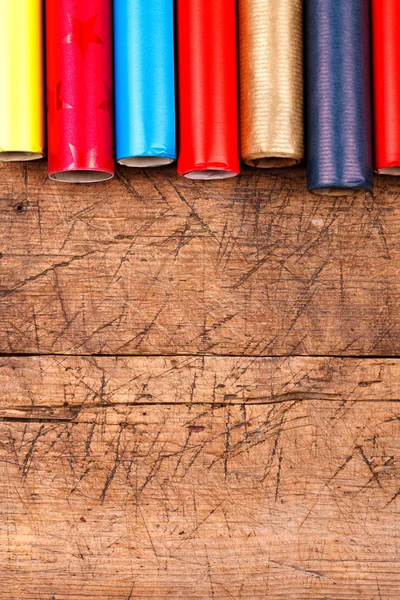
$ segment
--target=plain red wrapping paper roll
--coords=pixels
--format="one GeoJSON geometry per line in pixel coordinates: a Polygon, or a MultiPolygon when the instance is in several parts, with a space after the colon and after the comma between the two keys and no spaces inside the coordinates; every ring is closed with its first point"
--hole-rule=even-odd
{"type": "Polygon", "coordinates": [[[221,179],[237,175],[240,171],[239,152],[237,30],[237,13],[236,0],[178,0],[179,111],[180,123],[180,146],[178,160],[178,173],[194,179],[221,179]]]}
{"type": "Polygon", "coordinates": [[[400,175],[400,36],[400,0],[372,0],[373,55],[374,95],[375,127],[375,168],[377,172],[383,174],[400,175]]]}
{"type": "Polygon", "coordinates": [[[111,178],[114,173],[113,138],[112,61],[112,19],[111,0],[46,0],[47,73],[48,119],[48,149],[50,177],[59,181],[82,183],[101,181],[111,178]]]}

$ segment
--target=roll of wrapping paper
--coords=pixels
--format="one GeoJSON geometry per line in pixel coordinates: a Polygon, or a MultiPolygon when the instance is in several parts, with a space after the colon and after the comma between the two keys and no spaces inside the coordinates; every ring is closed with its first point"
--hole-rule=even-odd
{"type": "Polygon", "coordinates": [[[306,98],[307,108],[306,119],[307,173],[309,190],[315,193],[333,195],[350,195],[365,190],[371,190],[373,186],[372,147],[371,85],[370,70],[370,37],[369,0],[305,0],[306,52],[306,98]]]}
{"type": "Polygon", "coordinates": [[[173,162],[176,158],[175,80],[174,67],[174,21],[173,0],[114,0],[114,31],[115,49],[114,53],[115,81],[116,145],[118,162],[127,166],[140,167],[160,166],[173,162]]]}
{"type": "Polygon", "coordinates": [[[299,163],[304,157],[303,71],[303,0],[239,0],[240,77],[241,157],[247,165],[265,168],[291,166],[299,163]]]}
{"type": "Polygon", "coordinates": [[[0,161],[27,161],[41,158],[44,154],[45,142],[43,76],[44,49],[43,38],[43,11],[42,0],[0,0],[0,161]]]}
{"type": "Polygon", "coordinates": [[[178,173],[194,179],[221,179],[236,175],[240,172],[239,153],[239,145],[238,104],[236,0],[177,0],[178,14],[179,93],[180,147],[178,158],[178,173]]]}
{"type": "Polygon", "coordinates": [[[378,173],[383,174],[400,175],[400,40],[398,36],[400,31],[400,0],[372,0],[373,58],[375,125],[375,168],[378,173]]]}
{"type": "Polygon", "coordinates": [[[49,172],[51,178],[59,181],[81,183],[103,181],[112,177],[114,172],[113,148],[112,19],[111,0],[46,0],[48,114],[48,138],[49,172]]]}

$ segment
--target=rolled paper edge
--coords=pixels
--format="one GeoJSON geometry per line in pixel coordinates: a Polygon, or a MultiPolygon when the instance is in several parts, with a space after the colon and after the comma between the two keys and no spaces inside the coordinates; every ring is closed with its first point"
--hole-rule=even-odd
{"type": "Polygon", "coordinates": [[[388,159],[379,161],[379,166],[377,163],[375,166],[375,172],[378,174],[383,175],[400,176],[400,161],[397,159],[392,160],[388,159]]]}
{"type": "Polygon", "coordinates": [[[301,163],[304,157],[295,156],[291,155],[267,154],[259,154],[255,155],[251,155],[243,158],[243,162],[249,167],[265,169],[278,168],[287,168],[295,166],[301,163]]]}
{"type": "Polygon", "coordinates": [[[400,176],[400,165],[397,166],[377,168],[376,171],[377,174],[383,175],[400,176]]]}
{"type": "Polygon", "coordinates": [[[221,180],[231,178],[238,176],[241,172],[231,169],[230,166],[222,164],[212,164],[208,163],[203,165],[194,165],[191,169],[183,171],[178,170],[178,174],[192,180],[221,180]]]}
{"type": "Polygon", "coordinates": [[[57,171],[49,174],[50,179],[58,182],[67,183],[85,184],[102,182],[110,180],[114,177],[114,172],[100,170],[80,169],[78,170],[73,170],[57,171]]]}
{"type": "Polygon", "coordinates": [[[139,156],[130,156],[121,158],[117,160],[117,163],[123,166],[134,168],[152,168],[166,166],[171,164],[176,161],[176,157],[168,156],[148,156],[143,155],[139,156]]]}
{"type": "Polygon", "coordinates": [[[0,162],[8,163],[13,162],[26,162],[39,160],[45,157],[45,152],[26,151],[20,150],[12,150],[8,151],[4,150],[0,152],[0,162]]]}
{"type": "Polygon", "coordinates": [[[308,191],[314,195],[338,197],[353,196],[365,193],[371,192],[374,186],[374,183],[367,180],[345,184],[339,184],[336,182],[329,185],[319,186],[312,186],[308,185],[308,191]]]}
{"type": "Polygon", "coordinates": [[[311,184],[311,180],[307,182],[307,188],[309,192],[317,195],[336,196],[352,196],[364,193],[370,192],[373,190],[374,186],[373,172],[371,170],[371,177],[361,178],[351,182],[351,180],[342,182],[335,180],[328,182],[311,184]]]}
{"type": "Polygon", "coordinates": [[[239,174],[235,172],[209,168],[201,171],[191,171],[187,173],[183,174],[183,176],[189,179],[196,180],[222,180],[232,178],[238,176],[239,174]]]}
{"type": "Polygon", "coordinates": [[[315,195],[321,196],[340,197],[353,197],[371,191],[361,188],[339,188],[332,187],[330,188],[322,188],[309,190],[309,192],[315,195]]]}

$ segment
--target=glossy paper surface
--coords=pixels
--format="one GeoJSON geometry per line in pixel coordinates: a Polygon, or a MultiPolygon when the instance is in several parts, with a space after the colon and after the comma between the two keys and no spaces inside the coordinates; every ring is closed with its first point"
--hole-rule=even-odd
{"type": "Polygon", "coordinates": [[[115,79],[116,145],[118,161],[129,166],[157,166],[169,163],[176,159],[175,77],[174,60],[174,23],[173,0],[114,0],[115,79]]]}
{"type": "Polygon", "coordinates": [[[306,73],[307,83],[306,92],[307,114],[307,173],[309,189],[317,193],[336,195],[347,195],[362,190],[371,190],[373,186],[372,145],[371,81],[370,72],[370,35],[369,0],[305,0],[306,50],[306,73]]]}
{"type": "Polygon", "coordinates": [[[304,155],[303,60],[303,0],[239,0],[240,76],[241,102],[241,157],[248,165],[266,168],[284,166],[291,166],[301,161],[304,155]]]}
{"type": "Polygon", "coordinates": [[[114,174],[113,143],[112,21],[111,0],[46,0],[47,34],[47,71],[49,172],[51,177],[60,181],[77,182],[103,181],[110,178],[114,174]]]}
{"type": "Polygon", "coordinates": [[[373,80],[375,116],[375,168],[379,173],[396,175],[400,175],[400,4],[399,0],[372,0],[373,50],[373,80]]]}
{"type": "Polygon", "coordinates": [[[44,109],[44,90],[43,69],[44,55],[43,32],[43,8],[41,0],[0,0],[0,161],[25,160],[37,159],[43,157],[45,144],[44,109]]]}
{"type": "Polygon", "coordinates": [[[229,177],[240,173],[239,148],[237,53],[236,0],[178,0],[179,95],[180,137],[180,149],[178,161],[178,173],[193,178],[212,179],[229,177]]]}

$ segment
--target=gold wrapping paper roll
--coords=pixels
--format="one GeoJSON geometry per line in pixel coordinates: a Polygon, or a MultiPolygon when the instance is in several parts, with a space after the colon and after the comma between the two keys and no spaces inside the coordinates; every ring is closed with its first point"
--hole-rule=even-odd
{"type": "Polygon", "coordinates": [[[45,142],[44,111],[44,79],[43,8],[43,0],[0,0],[0,161],[24,161],[37,159],[43,157],[45,142]]]}
{"type": "Polygon", "coordinates": [[[241,157],[247,165],[263,168],[284,167],[298,164],[304,157],[304,114],[303,39],[303,0],[239,0],[240,67],[241,105],[241,157]]]}

